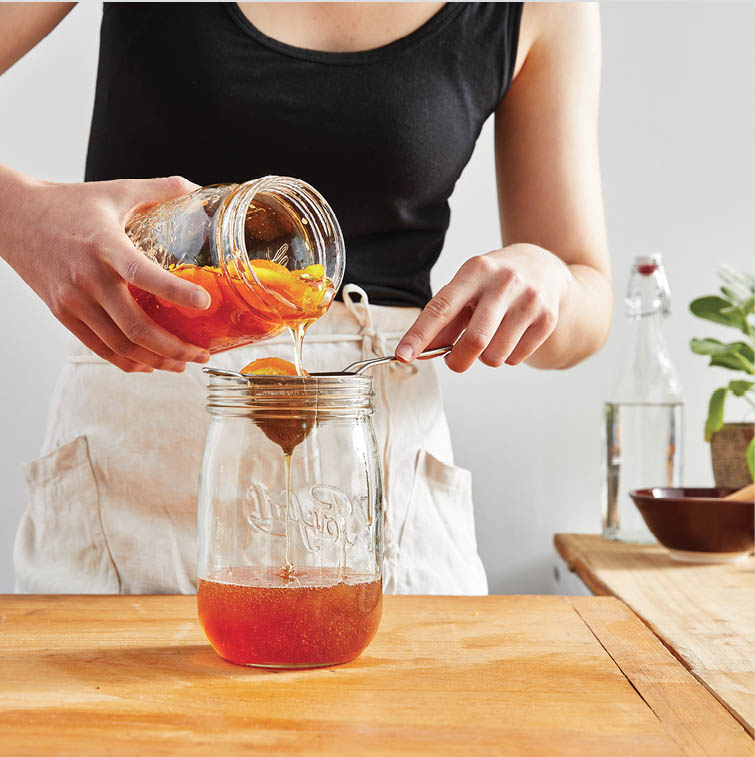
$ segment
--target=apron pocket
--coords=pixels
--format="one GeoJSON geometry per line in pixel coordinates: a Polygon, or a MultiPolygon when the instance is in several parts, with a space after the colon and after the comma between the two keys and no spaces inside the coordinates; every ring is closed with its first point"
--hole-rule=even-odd
{"type": "Polygon", "coordinates": [[[107,545],[101,522],[98,490],[89,455],[86,436],[81,436],[57,448],[50,453],[24,466],[29,498],[28,504],[17,533],[14,548],[14,559],[17,590],[27,593],[119,593],[119,579],[107,545]]]}
{"type": "Polygon", "coordinates": [[[399,541],[399,551],[395,593],[424,594],[487,594],[487,584],[484,569],[477,553],[471,485],[471,473],[467,470],[444,463],[425,450],[419,451],[407,517],[399,541]]]}

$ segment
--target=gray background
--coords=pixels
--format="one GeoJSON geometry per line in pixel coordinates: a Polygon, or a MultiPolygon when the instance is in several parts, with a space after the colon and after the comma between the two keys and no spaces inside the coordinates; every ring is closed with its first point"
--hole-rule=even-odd
{"type": "MultiPolygon", "coordinates": [[[[687,484],[712,483],[707,447],[701,437],[709,392],[727,378],[721,369],[705,369],[703,359],[690,354],[687,345],[691,336],[731,337],[722,329],[696,322],[685,309],[688,301],[715,288],[717,264],[725,261],[742,268],[755,269],[755,181],[753,159],[755,68],[755,11],[751,3],[646,3],[602,3],[604,63],[600,134],[605,203],[617,295],[614,328],[603,352],[568,372],[539,372],[526,367],[491,369],[479,364],[462,376],[441,370],[458,464],[473,470],[478,539],[493,593],[533,593],[551,590],[552,534],[558,531],[598,531],[599,523],[601,405],[620,370],[626,336],[622,300],[631,256],[657,250],[664,254],[675,308],[666,328],[673,356],[685,386],[687,425],[685,437],[687,484]]],[[[77,181],[82,178],[96,72],[100,3],[79,5],[53,34],[0,79],[0,161],[31,175],[52,180],[77,181]]],[[[21,463],[38,456],[49,398],[64,355],[64,329],[7,265],[0,263],[0,318],[4,364],[0,384],[0,591],[12,590],[12,540],[26,499],[21,463]]],[[[500,245],[493,175],[492,131],[488,123],[452,199],[453,218],[444,253],[433,275],[436,286],[446,282],[465,258],[500,245]]],[[[731,420],[742,420],[746,407],[730,402],[731,420]]]]}

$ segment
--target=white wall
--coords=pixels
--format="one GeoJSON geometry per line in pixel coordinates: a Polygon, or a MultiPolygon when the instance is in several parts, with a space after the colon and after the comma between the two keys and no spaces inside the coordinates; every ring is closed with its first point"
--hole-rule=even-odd
{"type": "MultiPolygon", "coordinates": [[[[539,372],[524,367],[493,370],[480,365],[461,376],[443,372],[449,418],[456,442],[457,461],[474,472],[479,542],[493,592],[546,592],[550,589],[551,542],[555,531],[597,531],[599,524],[599,439],[601,403],[614,380],[622,358],[622,296],[631,255],[656,250],[664,253],[676,309],[667,326],[674,359],[685,383],[687,404],[686,481],[703,485],[711,482],[708,452],[700,437],[709,392],[723,381],[724,372],[703,369],[703,359],[690,354],[686,345],[692,336],[717,332],[715,327],[696,323],[685,309],[690,299],[714,289],[716,263],[724,261],[752,270],[755,266],[755,177],[753,171],[755,64],[755,13],[752,4],[604,3],[603,7],[604,73],[601,118],[601,146],[606,210],[618,296],[614,331],[603,352],[567,373],[539,372]]],[[[78,180],[82,177],[96,69],[100,4],[79,5],[53,34],[0,79],[0,160],[29,174],[53,180],[78,180]]],[[[63,329],[6,265],[0,262],[0,314],[5,362],[0,378],[0,591],[12,590],[11,541],[26,498],[20,463],[36,456],[42,438],[48,400],[63,357],[63,329]]],[[[465,257],[498,246],[490,123],[452,199],[453,218],[446,249],[433,278],[438,285],[448,279],[465,257]]]]}

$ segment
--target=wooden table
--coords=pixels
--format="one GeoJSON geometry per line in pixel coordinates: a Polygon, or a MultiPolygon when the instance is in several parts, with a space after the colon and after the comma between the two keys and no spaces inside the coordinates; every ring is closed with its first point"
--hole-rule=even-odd
{"type": "Polygon", "coordinates": [[[661,545],[632,545],[606,540],[597,535],[557,534],[555,540],[556,550],[595,594],[614,596],[622,600],[636,612],[672,652],[732,713],[752,736],[755,726],[755,557],[741,564],[699,565],[674,561],[661,545]]]}
{"type": "Polygon", "coordinates": [[[0,753],[5,754],[230,754],[253,751],[269,754],[292,753],[540,754],[609,755],[752,755],[753,742],[731,715],[699,684],[625,605],[614,598],[516,597],[386,597],[383,622],[375,640],[359,660],[339,667],[299,671],[271,671],[233,666],[218,658],[207,644],[197,623],[194,597],[164,596],[0,596],[0,753]]]}

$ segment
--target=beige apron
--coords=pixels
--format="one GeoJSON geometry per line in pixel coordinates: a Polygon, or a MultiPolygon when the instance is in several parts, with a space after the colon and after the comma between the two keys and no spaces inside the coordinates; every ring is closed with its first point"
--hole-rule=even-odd
{"type": "MultiPolygon", "coordinates": [[[[25,466],[29,500],[16,537],[14,555],[17,591],[34,593],[193,593],[196,589],[196,502],[202,450],[209,417],[205,410],[207,380],[199,365],[189,365],[185,373],[124,374],[73,339],[69,359],[56,386],[41,458],[25,466]]],[[[477,554],[469,471],[452,466],[451,443],[432,360],[408,366],[395,364],[375,370],[376,406],[374,421],[384,469],[384,588],[388,593],[487,594],[485,572],[477,554]]],[[[304,345],[304,363],[311,372],[339,369],[356,360],[393,353],[399,339],[418,314],[418,309],[368,305],[366,294],[353,284],[344,287],[344,303],[334,303],[329,312],[309,329],[304,345]]],[[[236,370],[258,357],[273,355],[292,360],[292,341],[287,333],[264,342],[212,356],[212,366],[236,370]]]]}

